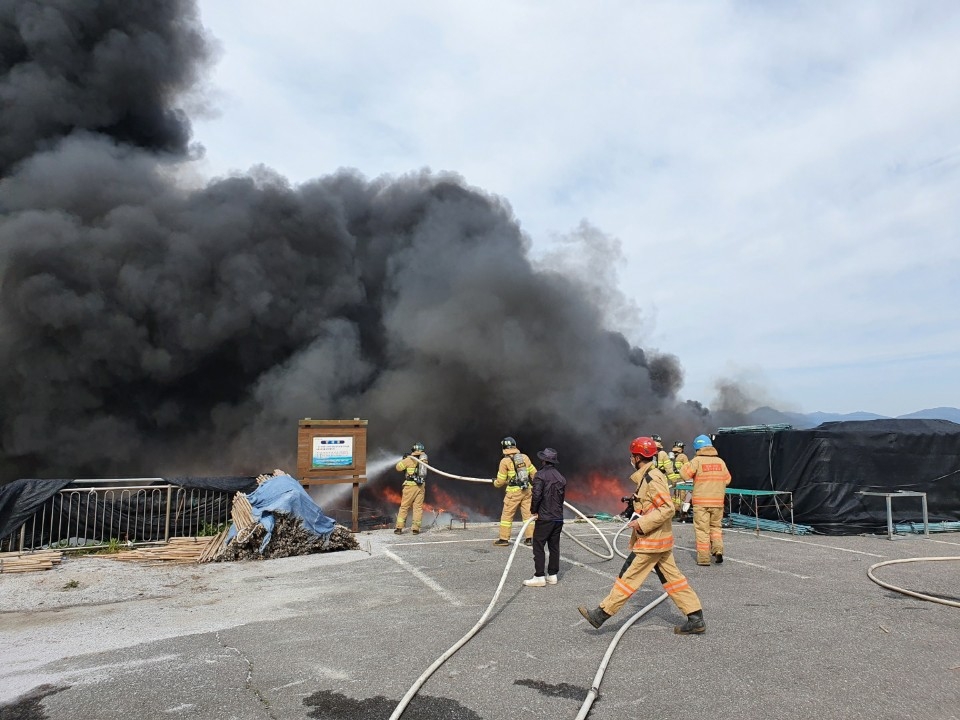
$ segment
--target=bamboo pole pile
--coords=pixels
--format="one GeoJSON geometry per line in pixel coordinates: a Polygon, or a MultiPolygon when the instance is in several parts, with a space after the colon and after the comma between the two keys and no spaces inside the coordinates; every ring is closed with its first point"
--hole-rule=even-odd
{"type": "Polygon", "coordinates": [[[276,469],[271,473],[267,474],[267,473],[259,475],[256,479],[257,484],[260,485],[269,480],[273,478],[278,476],[288,474],[281,469],[276,469]]]}
{"type": "MultiPolygon", "coordinates": [[[[214,537],[172,537],[165,545],[159,546],[139,548],[118,553],[109,557],[123,561],[144,561],[165,564],[169,563],[180,564],[209,562],[216,558],[224,548],[224,544],[230,528],[226,528],[214,537]]],[[[246,495],[242,493],[235,493],[231,513],[233,523],[239,533],[244,531],[248,532],[259,523],[254,520],[252,507],[246,495]]]]}
{"type": "Polygon", "coordinates": [[[16,552],[0,553],[0,573],[16,573],[48,570],[62,561],[63,555],[62,551],[46,550],[26,553],[16,552]]]}
{"type": "Polygon", "coordinates": [[[224,543],[229,532],[229,528],[226,528],[213,538],[212,538],[207,547],[203,552],[198,559],[198,563],[203,563],[212,561],[221,551],[224,547],[224,543]]]}
{"type": "Polygon", "coordinates": [[[221,536],[211,537],[172,537],[165,545],[139,548],[107,556],[114,559],[124,561],[147,561],[165,564],[177,564],[198,563],[214,540],[221,536]]]}
{"type": "Polygon", "coordinates": [[[234,495],[231,514],[233,522],[236,527],[238,533],[256,524],[253,516],[252,507],[246,495],[239,492],[234,495]]]}

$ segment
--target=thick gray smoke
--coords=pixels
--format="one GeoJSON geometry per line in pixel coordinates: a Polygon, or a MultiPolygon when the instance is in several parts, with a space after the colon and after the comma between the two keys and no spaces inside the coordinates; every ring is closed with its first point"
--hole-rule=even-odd
{"type": "MultiPolygon", "coordinates": [[[[175,156],[188,163],[189,124],[180,107],[211,56],[192,1],[137,3],[126,0],[6,0],[0,11],[0,276],[0,425],[3,478],[257,473],[276,466],[293,469],[298,418],[368,418],[371,446],[399,453],[422,440],[437,463],[454,472],[493,473],[502,435],[513,434],[529,454],[546,444],[559,447],[567,469],[624,465],[625,441],[644,432],[688,438],[707,427],[706,411],[695,403],[676,403],[683,372],[673,356],[648,357],[620,334],[603,330],[604,311],[583,283],[557,270],[532,268],[518,224],[505,203],[450,176],[425,172],[373,180],[341,171],[295,187],[266,169],[187,190],[177,185],[175,156]]],[[[588,232],[579,241],[600,248],[588,232]]]]}

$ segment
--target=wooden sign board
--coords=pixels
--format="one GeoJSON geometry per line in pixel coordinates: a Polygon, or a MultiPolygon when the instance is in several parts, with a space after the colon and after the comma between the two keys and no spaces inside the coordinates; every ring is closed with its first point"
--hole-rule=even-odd
{"type": "Polygon", "coordinates": [[[306,418],[299,421],[297,461],[297,476],[302,485],[353,483],[353,532],[358,532],[358,511],[359,483],[366,482],[367,421],[356,418],[352,420],[317,420],[306,418]]]}

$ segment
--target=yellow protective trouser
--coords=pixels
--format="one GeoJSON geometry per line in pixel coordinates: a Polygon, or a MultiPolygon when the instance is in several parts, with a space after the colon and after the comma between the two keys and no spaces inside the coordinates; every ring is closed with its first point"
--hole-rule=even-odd
{"type": "Polygon", "coordinates": [[[723,550],[722,528],[721,524],[723,513],[723,507],[714,507],[694,506],[693,511],[694,528],[695,532],[697,560],[698,564],[709,564],[711,555],[722,554],[723,550]]]}
{"type": "Polygon", "coordinates": [[[425,484],[419,486],[414,483],[409,483],[404,482],[400,508],[397,518],[396,527],[401,529],[404,527],[408,511],[412,507],[412,528],[419,530],[421,526],[423,506],[425,495],[425,484]]]}
{"type": "MultiPolygon", "coordinates": [[[[522,490],[508,486],[505,493],[503,508],[499,528],[499,538],[503,540],[510,540],[512,525],[517,509],[519,508],[522,520],[525,521],[530,518],[531,514],[532,489],[522,490]]],[[[532,538],[534,529],[534,522],[527,527],[526,538],[532,538]]]]}
{"type": "Polygon", "coordinates": [[[622,577],[615,579],[613,587],[608,595],[599,605],[609,615],[615,615],[642,584],[651,570],[655,570],[664,590],[685,616],[702,609],[699,599],[675,563],[672,550],[660,553],[637,553],[632,563],[622,577]]]}

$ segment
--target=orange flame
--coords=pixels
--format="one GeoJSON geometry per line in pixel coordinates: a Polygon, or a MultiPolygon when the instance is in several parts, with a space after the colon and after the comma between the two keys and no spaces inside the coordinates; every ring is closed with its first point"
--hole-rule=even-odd
{"type": "Polygon", "coordinates": [[[566,488],[566,500],[582,511],[599,511],[616,514],[622,511],[626,505],[621,502],[621,497],[632,494],[634,490],[631,483],[616,477],[594,471],[589,473],[584,477],[569,478],[566,488]]]}
{"type": "MultiPolygon", "coordinates": [[[[427,483],[426,496],[423,508],[425,513],[441,515],[445,512],[458,517],[477,516],[498,517],[502,493],[491,488],[467,488],[461,483],[449,483],[440,480],[427,483]],[[484,493],[490,493],[489,502],[478,496],[484,493]]],[[[633,493],[634,487],[627,479],[617,477],[601,471],[592,471],[587,474],[567,475],[566,500],[586,514],[601,512],[619,514],[625,507],[620,498],[633,493]]],[[[366,495],[384,515],[395,514],[402,500],[401,486],[389,482],[365,488],[366,495]]]]}
{"type": "MultiPolygon", "coordinates": [[[[459,515],[461,503],[448,493],[434,485],[428,484],[425,497],[430,498],[433,502],[424,502],[423,507],[424,512],[441,514],[447,512],[459,515]]],[[[402,493],[392,486],[385,485],[380,488],[380,497],[383,502],[399,506],[402,501],[402,493]]]]}
{"type": "Polygon", "coordinates": [[[383,486],[382,491],[383,499],[391,503],[400,504],[402,497],[401,493],[392,487],[390,486],[383,486]]]}

